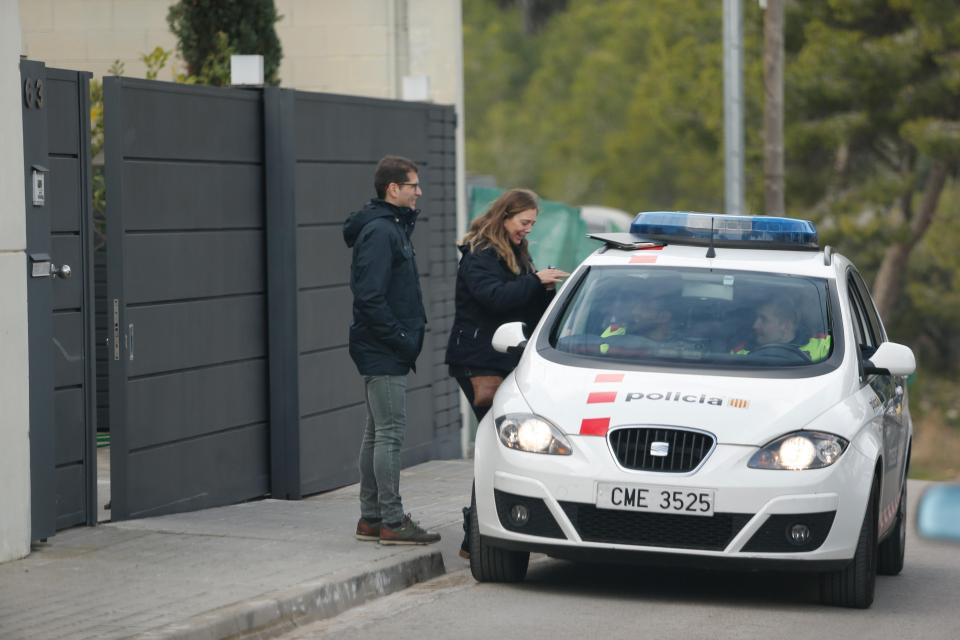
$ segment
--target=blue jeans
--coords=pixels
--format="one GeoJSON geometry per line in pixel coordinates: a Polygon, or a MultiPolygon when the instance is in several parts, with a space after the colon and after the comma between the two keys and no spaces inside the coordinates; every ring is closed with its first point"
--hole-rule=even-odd
{"type": "Polygon", "coordinates": [[[388,523],[400,522],[404,516],[399,489],[400,463],[400,452],[406,428],[406,416],[405,395],[407,384],[407,375],[399,376],[364,376],[367,414],[359,458],[361,516],[366,519],[379,518],[388,523]]]}

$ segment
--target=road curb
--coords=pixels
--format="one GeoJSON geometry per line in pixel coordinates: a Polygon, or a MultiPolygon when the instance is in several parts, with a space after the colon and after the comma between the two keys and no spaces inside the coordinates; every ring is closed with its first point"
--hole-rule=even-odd
{"type": "Polygon", "coordinates": [[[321,580],[304,583],[290,588],[267,593],[255,598],[202,613],[181,622],[173,623],[133,636],[134,640],[219,640],[256,634],[261,637],[271,637],[286,629],[312,621],[332,617],[350,608],[444,574],[446,569],[440,551],[426,551],[418,555],[405,557],[401,560],[383,560],[361,571],[352,570],[339,572],[321,580]]]}

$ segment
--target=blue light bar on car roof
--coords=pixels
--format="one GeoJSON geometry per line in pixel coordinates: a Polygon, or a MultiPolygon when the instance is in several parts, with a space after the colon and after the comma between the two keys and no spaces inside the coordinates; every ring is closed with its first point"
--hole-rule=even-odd
{"type": "Polygon", "coordinates": [[[767,248],[803,250],[815,250],[819,248],[816,228],[811,221],[780,217],[673,212],[640,212],[630,226],[630,234],[646,239],[677,244],[709,245],[712,241],[716,247],[767,248]]]}

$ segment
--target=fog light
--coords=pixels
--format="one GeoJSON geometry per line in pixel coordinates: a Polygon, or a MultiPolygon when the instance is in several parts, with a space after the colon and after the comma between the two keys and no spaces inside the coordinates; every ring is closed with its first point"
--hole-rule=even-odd
{"type": "Polygon", "coordinates": [[[510,522],[515,526],[522,527],[529,521],[529,511],[526,505],[516,504],[511,507],[509,515],[510,522]]]}
{"type": "Polygon", "coordinates": [[[811,532],[808,526],[803,524],[795,524],[790,528],[788,536],[791,543],[798,546],[802,546],[808,543],[811,537],[811,532]]]}

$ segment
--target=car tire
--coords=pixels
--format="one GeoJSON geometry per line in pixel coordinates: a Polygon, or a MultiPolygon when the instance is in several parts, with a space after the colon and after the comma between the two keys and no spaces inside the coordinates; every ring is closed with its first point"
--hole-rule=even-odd
{"type": "Polygon", "coordinates": [[[480,535],[475,493],[474,489],[471,502],[470,529],[470,566],[473,577],[479,582],[520,582],[526,577],[529,560],[529,552],[512,551],[489,546],[480,535]]]}
{"type": "Polygon", "coordinates": [[[820,574],[820,596],[822,604],[852,608],[869,608],[874,598],[878,553],[876,503],[879,487],[878,479],[875,478],[860,531],[855,554],[851,562],[841,570],[820,574]]]}
{"type": "Polygon", "coordinates": [[[877,572],[881,575],[897,575],[903,570],[906,541],[907,515],[907,488],[905,482],[902,489],[896,519],[895,528],[879,546],[877,572]]]}

